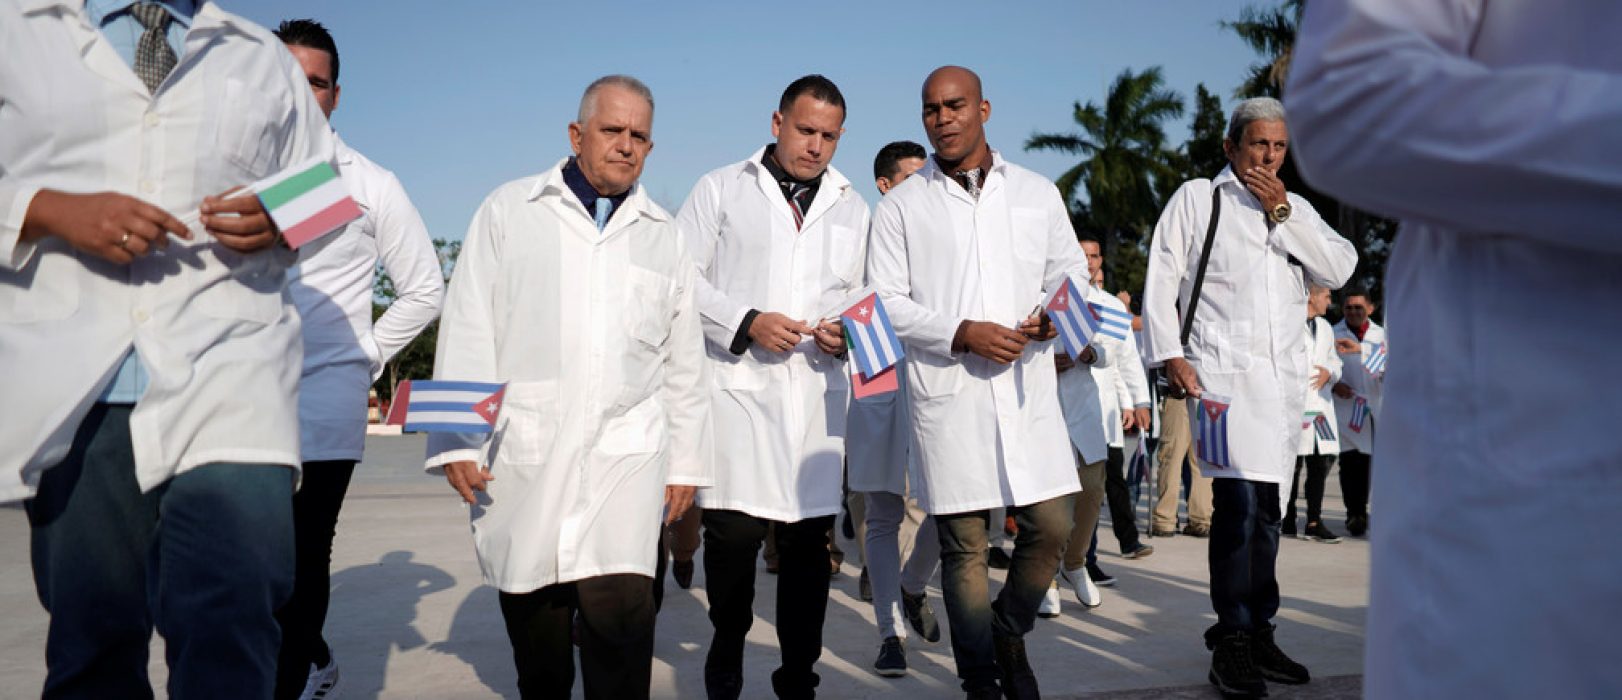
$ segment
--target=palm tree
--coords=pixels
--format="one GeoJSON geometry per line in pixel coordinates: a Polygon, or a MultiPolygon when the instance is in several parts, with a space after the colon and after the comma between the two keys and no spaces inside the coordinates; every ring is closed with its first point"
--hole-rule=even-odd
{"type": "Polygon", "coordinates": [[[1263,58],[1262,62],[1250,66],[1250,74],[1236,91],[1236,96],[1242,98],[1267,96],[1281,99],[1300,18],[1306,0],[1285,0],[1279,6],[1269,9],[1247,6],[1236,21],[1221,23],[1224,28],[1231,30],[1263,58]]]}

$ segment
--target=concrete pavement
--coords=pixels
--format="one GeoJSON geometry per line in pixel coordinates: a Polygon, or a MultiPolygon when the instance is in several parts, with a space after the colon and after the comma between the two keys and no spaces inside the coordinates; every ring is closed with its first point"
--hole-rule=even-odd
{"type": "MultiPolygon", "coordinates": [[[[326,635],[341,665],[343,698],[516,698],[515,674],[494,591],[481,583],[464,507],[442,480],[421,474],[421,437],[368,437],[366,462],[357,469],[341,518],[333,558],[333,595],[326,635]]],[[[1107,526],[1100,529],[1100,564],[1120,580],[1097,610],[1086,611],[1067,593],[1061,618],[1039,621],[1026,646],[1046,697],[1217,698],[1205,678],[1210,659],[1199,635],[1214,619],[1207,599],[1205,540],[1183,537],[1151,539],[1157,553],[1140,561],[1121,560],[1107,526]]],[[[1278,562],[1284,605],[1278,619],[1280,645],[1313,672],[1313,684],[1296,689],[1272,685],[1273,697],[1358,697],[1367,596],[1368,546],[1365,540],[1347,538],[1338,546],[1287,539],[1278,562]]],[[[833,585],[824,632],[820,695],[830,698],[960,698],[947,636],[937,644],[908,641],[909,677],[892,680],[871,673],[878,642],[871,606],[856,598],[858,564],[853,553],[833,585]]],[[[0,631],[0,698],[36,697],[44,675],[43,652],[47,619],[35,596],[28,561],[28,529],[21,507],[0,506],[0,607],[8,622],[0,631]]],[[[701,565],[689,592],[669,583],[657,636],[652,695],[662,698],[703,698],[702,664],[710,633],[701,565]]],[[[777,662],[774,627],[775,578],[761,568],[757,581],[756,620],[746,654],[745,698],[770,697],[769,675],[777,662]]],[[[1344,534],[1339,488],[1331,474],[1324,514],[1329,526],[1344,534]]],[[[162,641],[154,639],[151,669],[155,687],[163,687],[162,641]]],[[[946,627],[937,579],[930,589],[931,603],[946,627]]]]}

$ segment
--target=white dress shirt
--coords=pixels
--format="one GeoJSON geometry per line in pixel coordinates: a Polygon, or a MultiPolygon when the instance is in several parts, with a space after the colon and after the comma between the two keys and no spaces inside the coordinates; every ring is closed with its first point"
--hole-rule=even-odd
{"type": "Polygon", "coordinates": [[[1615,631],[1622,614],[1622,554],[1604,533],[1622,507],[1622,406],[1609,392],[1622,338],[1622,233],[1622,49],[1622,3],[1586,1],[1492,2],[1485,0],[1345,0],[1308,3],[1286,92],[1303,174],[1315,185],[1358,207],[1404,220],[1386,272],[1385,321],[1398,349],[1386,376],[1373,483],[1372,576],[1364,679],[1369,697],[1616,697],[1622,689],[1615,631]]]}
{"type": "Polygon", "coordinates": [[[876,208],[869,244],[868,277],[884,301],[895,330],[905,346],[913,453],[918,461],[920,506],[932,514],[968,512],[1012,505],[1027,505],[1078,491],[1080,484],[1059,401],[1053,359],[1055,341],[1030,342],[1017,362],[1002,366],[972,353],[952,351],[952,340],[964,320],[992,321],[1013,328],[1067,278],[1083,279],[1087,267],[1057,188],[1041,175],[1009,163],[996,151],[977,200],[930,159],[925,166],[888,193],[876,208]]]}
{"type": "Polygon", "coordinates": [[[849,181],[834,168],[828,168],[799,229],[781,187],[761,162],[764,148],[743,161],[709,172],[697,182],[675,221],[698,266],[696,302],[702,318],[713,381],[716,485],[699,493],[701,507],[741,511],[767,519],[789,522],[838,513],[842,499],[844,443],[850,384],[846,360],[823,353],[808,334],[790,353],[771,352],[752,344],[739,356],[729,349],[748,310],[782,313],[812,325],[843,312],[863,278],[869,209],[849,181]]]}
{"type": "Polygon", "coordinates": [[[427,230],[396,176],[338,140],[336,149],[338,166],[363,216],[342,230],[300,248],[299,263],[289,270],[289,289],[303,321],[304,365],[299,397],[302,460],[306,461],[362,459],[370,385],[382,374],[384,364],[437,317],[445,290],[440,263],[427,230]],[[396,297],[376,323],[372,321],[374,278],[379,261],[393,283],[396,297]]]}
{"type": "Polygon", "coordinates": [[[188,469],[214,462],[299,464],[296,390],[302,357],[298,316],[285,295],[286,269],[295,256],[281,246],[245,256],[228,249],[197,227],[190,242],[171,239],[169,247],[119,266],[74,250],[57,237],[24,244],[18,235],[29,204],[42,187],[76,193],[116,191],[143,199],[182,217],[195,212],[204,197],[258,180],[311,157],[333,157],[333,137],[299,66],[272,34],[207,2],[197,10],[176,67],[153,95],[87,18],[80,2],[31,0],[0,4],[0,367],[7,397],[0,422],[0,501],[30,496],[43,470],[64,459],[80,422],[133,343],[151,380],[130,418],[137,482],[147,490],[188,469]]]}
{"type": "Polygon", "coordinates": [[[448,462],[470,460],[489,465],[494,477],[470,512],[475,543],[485,582],[504,592],[526,593],[544,586],[609,574],[653,575],[665,486],[711,484],[707,381],[698,316],[693,305],[693,266],[668,216],[637,185],[601,232],[562,178],[563,160],[546,173],[503,184],[484,201],[471,222],[450,285],[438,336],[435,379],[507,383],[493,438],[471,442],[459,434],[429,434],[427,466],[435,472],[448,462]]]}
{"type": "MultiPolygon", "coordinates": [[[[1309,361],[1302,341],[1309,281],[1336,289],[1351,275],[1357,259],[1351,244],[1328,227],[1306,200],[1292,193],[1288,196],[1293,212],[1285,224],[1270,225],[1256,197],[1235,177],[1227,167],[1213,180],[1186,181],[1169,200],[1154,230],[1144,296],[1145,346],[1150,360],[1159,363],[1174,357],[1186,357],[1205,392],[1232,399],[1226,417],[1228,468],[1200,460],[1204,476],[1288,484],[1294,467],[1309,361]],[[1196,307],[1188,347],[1180,344],[1181,321],[1178,309],[1187,308],[1211,212],[1212,187],[1220,188],[1221,212],[1200,300],[1196,307]]],[[[1199,437],[1198,401],[1189,401],[1194,436],[1199,437]]]]}

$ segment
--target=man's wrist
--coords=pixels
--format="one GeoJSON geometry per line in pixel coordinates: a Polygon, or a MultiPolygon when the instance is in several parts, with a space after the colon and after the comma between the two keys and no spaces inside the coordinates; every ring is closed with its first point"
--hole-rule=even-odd
{"type": "Polygon", "coordinates": [[[958,326],[951,342],[951,351],[955,354],[959,354],[967,351],[966,338],[966,333],[969,326],[972,322],[968,320],[963,320],[958,326]]]}

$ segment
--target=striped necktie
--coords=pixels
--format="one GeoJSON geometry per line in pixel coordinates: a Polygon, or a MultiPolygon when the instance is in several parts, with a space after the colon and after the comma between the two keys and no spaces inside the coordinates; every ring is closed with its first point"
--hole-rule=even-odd
{"type": "Polygon", "coordinates": [[[962,183],[969,194],[977,200],[981,191],[980,185],[982,172],[979,168],[961,171],[959,174],[962,178],[962,183]]]}
{"type": "Polygon", "coordinates": [[[595,223],[600,232],[604,229],[612,213],[612,201],[606,197],[599,197],[595,203],[595,223]]]}
{"type": "Polygon", "coordinates": [[[811,190],[809,186],[798,183],[791,183],[787,184],[789,190],[788,199],[790,203],[796,225],[797,230],[802,227],[805,214],[809,207],[811,202],[805,201],[811,190]]]}
{"type": "Polygon", "coordinates": [[[167,39],[167,31],[173,16],[161,5],[150,1],[133,4],[130,13],[145,30],[138,41],[134,64],[134,71],[153,95],[177,63],[177,58],[167,39]]]}

